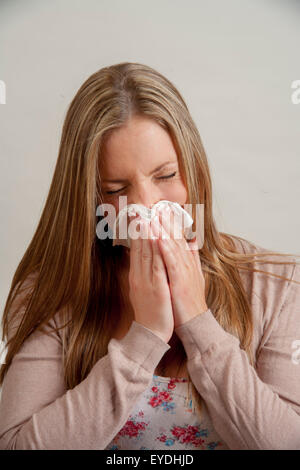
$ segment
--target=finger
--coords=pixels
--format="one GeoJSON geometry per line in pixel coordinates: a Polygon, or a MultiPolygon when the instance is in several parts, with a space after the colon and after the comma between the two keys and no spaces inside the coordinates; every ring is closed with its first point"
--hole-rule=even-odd
{"type": "Polygon", "coordinates": [[[184,240],[183,231],[178,220],[178,218],[175,219],[175,217],[174,213],[171,208],[167,207],[165,211],[164,212],[160,212],[160,220],[167,233],[170,234],[170,238],[176,242],[181,244],[183,246],[185,245],[182,243],[184,240]]]}
{"type": "Polygon", "coordinates": [[[169,239],[159,239],[159,248],[161,252],[163,260],[165,264],[169,281],[169,284],[175,284],[179,281],[178,274],[178,267],[182,265],[182,260],[180,250],[175,251],[174,242],[169,239]]]}
{"type": "MultiPolygon", "coordinates": [[[[159,209],[158,214],[155,219],[158,223],[159,224],[160,234],[162,234],[166,235],[166,238],[170,238],[172,237],[170,225],[170,211],[169,207],[165,207],[167,208],[159,209]]],[[[161,235],[159,237],[163,238],[161,235]]]]}
{"type": "Polygon", "coordinates": [[[150,223],[150,229],[152,233],[155,238],[152,242],[153,262],[152,261],[153,280],[156,278],[162,278],[167,279],[167,273],[165,265],[158,245],[159,229],[158,225],[152,220],[150,223]]]}
{"type": "Polygon", "coordinates": [[[171,211],[170,215],[161,214],[161,222],[168,232],[171,233],[170,238],[170,243],[163,246],[169,246],[170,251],[173,251],[179,262],[182,262],[187,265],[194,262],[193,255],[189,252],[189,248],[183,232],[182,226],[178,223],[178,219],[175,224],[175,218],[174,213],[175,212],[171,211]]]}
{"type": "Polygon", "coordinates": [[[132,240],[135,239],[135,240],[138,238],[139,234],[137,235],[137,230],[136,230],[139,224],[139,219],[141,218],[137,215],[131,215],[127,217],[129,218],[128,219],[127,234],[130,245],[131,247],[132,240]]]}
{"type": "Polygon", "coordinates": [[[142,220],[140,224],[141,230],[142,245],[141,258],[141,270],[143,278],[147,280],[152,280],[152,251],[150,235],[149,227],[149,223],[143,220],[142,220]]]}
{"type": "Polygon", "coordinates": [[[142,241],[140,237],[136,238],[138,239],[131,238],[130,241],[130,276],[134,275],[138,279],[142,276],[141,269],[141,259],[142,241]]]}
{"type": "Polygon", "coordinates": [[[199,251],[198,244],[195,236],[192,240],[188,241],[189,248],[192,253],[194,254],[199,251]]]}
{"type": "Polygon", "coordinates": [[[156,232],[158,237],[164,239],[169,239],[171,238],[169,233],[167,231],[162,224],[162,223],[159,216],[155,216],[152,220],[153,220],[153,223],[155,223],[156,232]]]}
{"type": "MultiPolygon", "coordinates": [[[[181,240],[182,244],[177,244],[175,240],[168,235],[167,237],[162,237],[159,241],[159,247],[161,251],[167,270],[168,275],[170,282],[174,283],[178,281],[179,271],[180,271],[179,266],[182,268],[189,266],[191,262],[194,263],[193,255],[186,252],[182,249],[180,249],[181,247],[186,248],[188,244],[184,238],[181,240]]],[[[158,222],[162,233],[167,233],[162,224],[158,222]]],[[[161,219],[165,220],[164,216],[162,215],[161,219]]]]}

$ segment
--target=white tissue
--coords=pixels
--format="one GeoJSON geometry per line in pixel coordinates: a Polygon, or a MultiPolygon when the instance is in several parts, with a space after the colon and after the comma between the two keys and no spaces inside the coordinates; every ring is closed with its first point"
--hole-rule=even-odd
{"type": "Polygon", "coordinates": [[[131,204],[123,208],[118,214],[113,227],[113,246],[118,245],[122,245],[130,249],[130,237],[128,231],[127,217],[138,215],[143,219],[149,221],[157,216],[157,212],[163,207],[169,206],[174,214],[174,223],[180,223],[185,237],[188,240],[192,229],[193,219],[188,212],[183,209],[178,203],[166,200],[162,200],[155,204],[151,209],[139,204],[131,204]],[[117,233],[126,234],[126,238],[118,238],[117,233]]]}

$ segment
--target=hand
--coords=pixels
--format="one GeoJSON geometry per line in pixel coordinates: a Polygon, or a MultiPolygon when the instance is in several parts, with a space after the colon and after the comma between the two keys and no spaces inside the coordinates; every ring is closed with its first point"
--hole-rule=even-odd
{"type": "Polygon", "coordinates": [[[134,311],[135,321],[141,324],[152,331],[167,343],[172,336],[174,329],[174,321],[170,291],[167,280],[167,275],[163,260],[156,240],[151,239],[151,227],[139,218],[132,223],[140,222],[140,236],[136,239],[131,238],[129,281],[129,297],[134,311]]]}
{"type": "Polygon", "coordinates": [[[188,243],[185,239],[181,230],[181,238],[174,238],[174,215],[171,208],[171,212],[159,211],[158,227],[160,236],[159,241],[159,246],[167,270],[173,308],[174,322],[174,329],[196,316],[208,310],[205,298],[205,282],[200,262],[197,243],[195,239],[188,243]]]}

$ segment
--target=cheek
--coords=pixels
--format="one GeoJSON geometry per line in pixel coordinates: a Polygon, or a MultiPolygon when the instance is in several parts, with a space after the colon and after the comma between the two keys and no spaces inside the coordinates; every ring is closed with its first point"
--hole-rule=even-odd
{"type": "Polygon", "coordinates": [[[182,182],[178,182],[175,184],[170,186],[170,188],[166,188],[164,192],[165,196],[166,196],[165,199],[176,201],[180,204],[182,205],[186,203],[188,195],[187,191],[185,187],[182,182]]]}
{"type": "Polygon", "coordinates": [[[182,201],[181,204],[185,204],[187,201],[188,197],[188,193],[186,187],[182,184],[181,183],[180,194],[180,200],[182,201]]]}
{"type": "Polygon", "coordinates": [[[107,204],[111,207],[109,211],[110,212],[105,211],[105,217],[107,217],[108,223],[110,227],[112,227],[116,217],[118,216],[119,208],[119,206],[118,201],[113,200],[112,198],[107,198],[107,197],[103,199],[103,204],[107,204]]]}
{"type": "Polygon", "coordinates": [[[104,203],[113,206],[117,217],[118,213],[121,209],[123,207],[119,201],[119,198],[117,197],[107,197],[105,198],[104,199],[104,203]]]}

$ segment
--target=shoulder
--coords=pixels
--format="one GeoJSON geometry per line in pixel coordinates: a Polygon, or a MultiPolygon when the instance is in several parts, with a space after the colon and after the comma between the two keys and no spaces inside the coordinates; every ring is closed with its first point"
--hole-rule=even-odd
{"type": "MultiPolygon", "coordinates": [[[[292,254],[284,253],[280,251],[276,252],[273,250],[241,237],[231,236],[236,248],[236,253],[256,255],[252,266],[255,270],[266,271],[266,273],[250,272],[253,280],[255,276],[257,286],[260,284],[265,282],[269,279],[278,279],[277,286],[279,287],[285,285],[285,289],[289,283],[285,284],[278,278],[281,276],[290,279],[292,278],[299,265],[297,263],[296,256],[292,254]],[[274,276],[268,276],[267,272],[276,275],[274,276]]],[[[247,273],[244,269],[243,273],[247,273]]]]}
{"type": "Polygon", "coordinates": [[[295,256],[289,256],[279,251],[280,255],[275,255],[275,251],[267,248],[243,238],[234,236],[232,239],[235,245],[237,253],[246,254],[265,254],[263,262],[259,262],[260,257],[256,257],[252,265],[247,265],[252,269],[248,271],[239,267],[239,273],[249,301],[255,314],[259,312],[263,331],[275,321],[289,297],[293,295],[293,300],[300,308],[300,285],[291,281],[296,281],[300,282],[300,267],[295,256]],[[273,262],[279,262],[283,264],[273,264],[273,262]],[[258,271],[265,271],[264,273],[258,271]]]}

